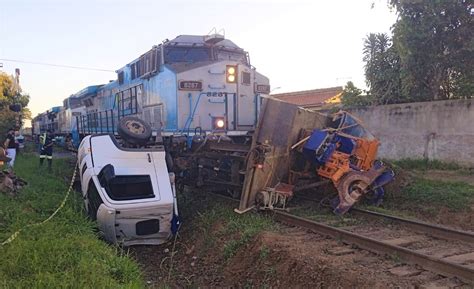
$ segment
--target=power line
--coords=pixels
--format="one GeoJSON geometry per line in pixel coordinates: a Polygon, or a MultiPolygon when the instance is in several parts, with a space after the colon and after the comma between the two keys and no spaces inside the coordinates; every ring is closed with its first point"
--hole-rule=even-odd
{"type": "Polygon", "coordinates": [[[74,69],[87,70],[97,71],[110,72],[115,72],[115,70],[101,69],[97,68],[83,67],[77,66],[63,65],[47,63],[39,62],[28,61],[12,59],[0,59],[0,61],[12,62],[21,63],[31,64],[47,66],[58,67],[74,69]]]}

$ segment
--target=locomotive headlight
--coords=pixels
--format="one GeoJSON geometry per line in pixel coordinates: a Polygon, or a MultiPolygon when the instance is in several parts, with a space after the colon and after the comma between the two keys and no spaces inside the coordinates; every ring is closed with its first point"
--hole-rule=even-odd
{"type": "Polygon", "coordinates": [[[236,83],[237,79],[237,68],[236,66],[228,65],[226,67],[226,81],[229,83],[236,83]]]}
{"type": "Polygon", "coordinates": [[[226,125],[225,118],[224,116],[218,116],[216,117],[212,117],[211,121],[212,125],[212,129],[217,131],[221,131],[225,130],[226,125]]]}
{"type": "Polygon", "coordinates": [[[216,127],[219,128],[224,128],[225,123],[223,119],[218,119],[216,122],[216,127]]]}
{"type": "Polygon", "coordinates": [[[235,75],[228,75],[227,77],[227,81],[232,83],[235,82],[235,75]]]}

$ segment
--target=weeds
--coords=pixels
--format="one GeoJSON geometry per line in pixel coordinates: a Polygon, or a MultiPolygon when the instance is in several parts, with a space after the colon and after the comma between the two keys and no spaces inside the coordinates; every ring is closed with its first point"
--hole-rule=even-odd
{"type": "Polygon", "coordinates": [[[365,206],[367,209],[387,214],[394,214],[398,216],[408,218],[420,215],[431,216],[435,216],[439,213],[441,209],[446,208],[452,211],[468,211],[474,202],[474,186],[468,184],[463,182],[451,182],[418,178],[414,178],[403,190],[396,194],[387,194],[382,207],[365,206]]]}
{"type": "MultiPolygon", "coordinates": [[[[257,234],[265,229],[270,230],[274,227],[273,221],[268,217],[255,214],[248,214],[238,215],[231,211],[225,220],[225,226],[217,234],[221,236],[232,236],[233,238],[224,245],[223,257],[226,260],[234,256],[239,249],[250,242],[257,234]]],[[[227,208],[226,212],[230,212],[227,208]]]]}
{"type": "Polygon", "coordinates": [[[474,187],[468,184],[461,182],[447,182],[443,181],[422,179],[420,178],[408,186],[404,192],[399,197],[403,202],[408,203],[417,204],[426,208],[427,205],[432,207],[434,209],[441,207],[446,207],[455,210],[459,210],[468,209],[472,201],[474,201],[474,187]]]}
{"type": "Polygon", "coordinates": [[[353,218],[349,215],[339,216],[340,215],[335,215],[332,211],[327,208],[322,208],[317,205],[311,205],[309,206],[303,207],[296,209],[292,210],[291,213],[317,222],[321,222],[336,227],[341,227],[352,226],[360,224],[361,220],[357,219],[358,218],[353,218]]]}
{"type": "Polygon", "coordinates": [[[226,261],[235,255],[240,248],[246,245],[259,233],[264,230],[271,230],[277,228],[271,218],[260,214],[248,213],[240,215],[235,213],[232,209],[235,204],[201,192],[186,192],[180,195],[180,205],[184,222],[188,219],[197,219],[197,229],[202,233],[205,250],[214,249],[219,245],[222,249],[222,256],[226,261]],[[187,215],[189,212],[196,211],[198,207],[198,211],[196,215],[187,215]]]}
{"type": "Polygon", "coordinates": [[[268,247],[264,246],[260,249],[259,258],[262,260],[266,259],[268,257],[270,253],[270,249],[268,247]]]}
{"type": "Polygon", "coordinates": [[[419,170],[423,171],[430,170],[460,170],[465,169],[456,163],[452,162],[445,162],[437,160],[419,159],[413,159],[408,158],[389,162],[403,169],[412,170],[419,170]]]}
{"type": "MultiPolygon", "coordinates": [[[[24,231],[11,243],[0,248],[2,259],[0,263],[0,287],[7,288],[140,288],[144,287],[138,266],[126,253],[119,249],[112,247],[98,240],[95,230],[95,224],[86,218],[82,211],[77,210],[82,208],[82,200],[78,194],[72,193],[65,206],[52,220],[42,225],[28,228],[24,231]]],[[[38,158],[31,154],[22,154],[16,159],[15,170],[18,175],[28,181],[28,185],[24,187],[17,197],[13,198],[0,194],[0,237],[2,241],[9,237],[13,232],[29,224],[39,222],[47,218],[59,205],[67,189],[67,185],[65,181],[72,173],[67,159],[54,159],[53,164],[53,172],[49,173],[38,167],[38,158]]]]}
{"type": "Polygon", "coordinates": [[[402,259],[398,254],[394,253],[395,254],[391,254],[387,256],[389,260],[393,261],[395,263],[402,263],[402,259]]]}

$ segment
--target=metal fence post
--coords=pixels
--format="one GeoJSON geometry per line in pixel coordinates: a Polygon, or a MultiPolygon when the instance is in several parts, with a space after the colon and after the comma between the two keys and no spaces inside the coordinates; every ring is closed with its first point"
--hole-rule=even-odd
{"type": "Polygon", "coordinates": [[[111,110],[111,114],[112,128],[112,133],[115,133],[115,129],[114,118],[113,110],[111,110]]]}
{"type": "Polygon", "coordinates": [[[108,110],[105,111],[106,119],[106,123],[107,133],[109,133],[109,125],[108,114],[108,110]]]}

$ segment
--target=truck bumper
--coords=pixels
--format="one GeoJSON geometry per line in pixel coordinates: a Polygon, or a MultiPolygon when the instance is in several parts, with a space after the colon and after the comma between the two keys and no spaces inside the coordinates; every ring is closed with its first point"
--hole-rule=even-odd
{"type": "Polygon", "coordinates": [[[134,208],[117,210],[109,207],[104,204],[100,205],[97,215],[97,220],[100,231],[104,234],[104,238],[109,242],[116,244],[120,244],[124,246],[137,245],[157,245],[165,242],[171,237],[171,222],[173,215],[173,204],[167,204],[152,206],[144,208],[134,208]]]}

